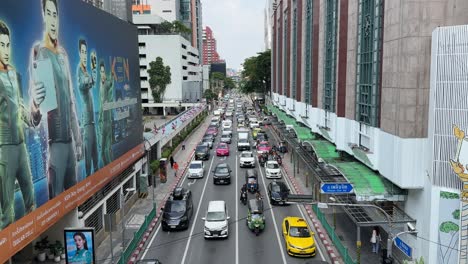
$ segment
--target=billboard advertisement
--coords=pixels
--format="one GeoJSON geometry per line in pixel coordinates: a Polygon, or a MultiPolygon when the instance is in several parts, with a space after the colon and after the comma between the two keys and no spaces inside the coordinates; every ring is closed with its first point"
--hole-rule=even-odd
{"type": "Polygon", "coordinates": [[[96,263],[95,260],[94,232],[94,229],[76,229],[70,228],[64,230],[65,248],[66,258],[65,260],[67,264],[92,264],[96,263]]]}
{"type": "Polygon", "coordinates": [[[132,25],[79,0],[3,0],[0,12],[0,264],[4,261],[3,256],[17,251],[60,218],[85,200],[143,154],[142,137],[137,29],[132,25]]]}

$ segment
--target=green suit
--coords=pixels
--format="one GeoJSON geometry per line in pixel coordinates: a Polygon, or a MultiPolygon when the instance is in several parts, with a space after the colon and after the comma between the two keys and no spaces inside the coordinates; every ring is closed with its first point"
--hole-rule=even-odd
{"type": "Polygon", "coordinates": [[[113,159],[112,154],[112,126],[113,124],[112,109],[109,104],[114,102],[113,85],[112,79],[109,79],[103,83],[101,81],[100,86],[100,100],[101,106],[99,114],[99,124],[101,140],[101,156],[103,160],[104,166],[110,163],[113,159]]]}
{"type": "Polygon", "coordinates": [[[27,214],[35,209],[35,202],[31,171],[28,157],[29,157],[24,140],[24,136],[23,125],[31,125],[29,115],[24,106],[20,93],[19,77],[14,70],[0,71],[0,231],[13,222],[15,217],[14,206],[15,180],[17,180],[22,193],[25,210],[27,214]]]}

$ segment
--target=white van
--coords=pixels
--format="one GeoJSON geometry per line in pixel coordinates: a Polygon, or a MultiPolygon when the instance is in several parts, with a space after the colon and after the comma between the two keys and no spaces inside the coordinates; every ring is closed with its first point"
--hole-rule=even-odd
{"type": "Polygon", "coordinates": [[[225,201],[210,201],[207,209],[206,216],[201,219],[205,221],[204,226],[204,235],[205,239],[212,238],[227,238],[229,233],[228,232],[228,225],[229,227],[228,220],[230,219],[226,205],[225,201]]]}

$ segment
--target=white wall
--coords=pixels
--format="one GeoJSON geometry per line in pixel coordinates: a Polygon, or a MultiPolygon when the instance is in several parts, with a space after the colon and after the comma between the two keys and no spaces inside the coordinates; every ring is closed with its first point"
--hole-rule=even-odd
{"type": "Polygon", "coordinates": [[[151,13],[156,14],[161,17],[170,22],[172,22],[175,20],[179,20],[180,14],[180,1],[178,0],[149,0],[147,3],[151,5],[151,13]]]}
{"type": "MultiPolygon", "coordinates": [[[[198,50],[192,47],[190,42],[178,35],[139,35],[139,43],[145,43],[146,47],[144,53],[139,54],[146,54],[146,59],[144,64],[141,60],[139,65],[146,65],[149,70],[149,63],[155,60],[158,56],[162,58],[165,65],[171,66],[171,83],[166,88],[163,101],[174,101],[181,100],[183,95],[182,90],[183,77],[186,76],[187,78],[186,82],[200,82],[201,86],[201,69],[197,58],[189,54],[189,51],[198,56],[198,50]],[[189,75],[188,71],[197,72],[196,76],[189,75]],[[198,65],[196,66],[189,65],[189,61],[198,65]],[[187,69],[182,69],[185,65],[187,69]],[[181,46],[186,45],[185,49],[181,46]],[[186,56],[185,60],[182,56],[186,56]]],[[[149,84],[142,81],[141,86],[144,88],[149,88],[149,84]]],[[[149,101],[152,102],[152,98],[151,94],[148,94],[149,101]]]]}

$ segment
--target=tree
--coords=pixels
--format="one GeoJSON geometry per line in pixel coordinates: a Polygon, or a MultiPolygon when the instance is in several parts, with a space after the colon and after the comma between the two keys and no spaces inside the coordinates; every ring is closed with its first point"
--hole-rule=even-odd
{"type": "Polygon", "coordinates": [[[213,89],[215,91],[219,90],[219,89],[224,87],[225,77],[226,79],[225,75],[219,72],[212,72],[210,76],[210,85],[213,89]]]}
{"type": "Polygon", "coordinates": [[[184,25],[181,21],[177,20],[174,20],[172,24],[172,28],[174,33],[188,34],[192,33],[191,29],[184,25]]]}
{"type": "Polygon", "coordinates": [[[224,88],[227,89],[234,89],[235,87],[235,83],[233,79],[229,77],[226,77],[224,81],[224,88]]]}
{"type": "Polygon", "coordinates": [[[270,90],[271,78],[271,52],[272,51],[268,50],[264,52],[257,53],[257,55],[246,59],[243,64],[244,68],[242,72],[242,76],[244,80],[241,91],[245,93],[258,92],[266,93],[270,90]]]}
{"type": "Polygon", "coordinates": [[[216,100],[218,97],[216,93],[214,93],[212,89],[208,89],[204,91],[204,93],[203,97],[206,98],[207,101],[216,100]]]}
{"type": "MultiPolygon", "coordinates": [[[[450,235],[450,241],[448,245],[439,245],[440,255],[442,262],[440,263],[446,263],[446,261],[450,260],[450,258],[451,254],[454,249],[456,244],[458,241],[459,226],[453,222],[451,221],[446,221],[441,223],[439,227],[439,231],[450,235]]],[[[440,240],[440,233],[439,234],[439,242],[440,240]]]]}
{"type": "Polygon", "coordinates": [[[163,98],[167,85],[171,83],[171,72],[169,66],[165,66],[161,57],[157,57],[155,61],[150,62],[150,69],[147,71],[149,76],[149,83],[153,98],[154,102],[158,103],[162,103],[163,98]]]}

